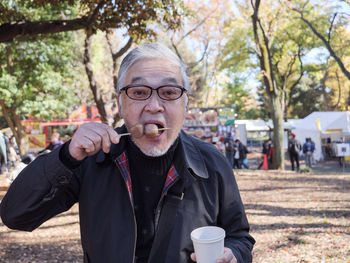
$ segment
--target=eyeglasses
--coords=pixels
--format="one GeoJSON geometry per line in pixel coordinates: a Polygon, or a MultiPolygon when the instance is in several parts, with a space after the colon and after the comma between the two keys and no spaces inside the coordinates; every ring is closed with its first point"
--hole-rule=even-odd
{"type": "Polygon", "coordinates": [[[155,90],[160,98],[164,100],[171,101],[179,99],[183,94],[186,90],[186,89],[179,85],[173,85],[171,84],[159,86],[160,87],[154,88],[150,87],[150,86],[138,84],[131,84],[121,89],[120,92],[124,90],[126,94],[130,99],[142,101],[142,100],[146,100],[151,97],[153,90],[155,90]]]}

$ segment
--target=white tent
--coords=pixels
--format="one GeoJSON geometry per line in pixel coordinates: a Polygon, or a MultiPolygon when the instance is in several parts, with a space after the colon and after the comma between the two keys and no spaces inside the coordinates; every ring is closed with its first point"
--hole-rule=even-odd
{"type": "Polygon", "coordinates": [[[239,125],[243,124],[246,125],[246,130],[249,131],[270,131],[272,128],[263,120],[236,120],[235,123],[239,125]]]}
{"type": "MultiPolygon", "coordinates": [[[[247,132],[254,138],[261,137],[270,136],[270,132],[274,131],[273,130],[273,124],[272,120],[265,121],[263,120],[236,120],[235,123],[239,126],[244,125],[247,132]]],[[[285,144],[284,146],[286,150],[287,148],[288,136],[288,131],[286,130],[290,130],[295,127],[293,123],[289,122],[283,122],[283,126],[285,133],[285,141],[284,139],[285,144]]]]}
{"type": "Polygon", "coordinates": [[[315,143],[315,148],[314,157],[317,161],[323,159],[321,138],[331,138],[331,141],[339,140],[343,136],[350,136],[350,111],[344,111],[340,112],[314,112],[309,115],[303,119],[295,122],[291,121],[292,125],[296,128],[291,131],[296,133],[296,139],[303,144],[306,138],[310,137],[315,143]]]}

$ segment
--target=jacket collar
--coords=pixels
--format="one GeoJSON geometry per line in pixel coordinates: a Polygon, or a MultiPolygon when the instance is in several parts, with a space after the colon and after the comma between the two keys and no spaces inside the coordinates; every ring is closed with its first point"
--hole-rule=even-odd
{"type": "MultiPolygon", "coordinates": [[[[179,135],[180,139],[178,147],[180,147],[180,152],[184,161],[185,165],[184,170],[186,170],[192,175],[197,176],[203,178],[209,178],[208,172],[201,153],[198,149],[196,145],[198,142],[196,144],[197,139],[187,134],[181,130],[179,135]]],[[[99,152],[96,157],[96,162],[101,163],[105,161],[105,159],[110,159],[114,160],[125,151],[126,141],[127,140],[126,136],[122,136],[118,144],[114,144],[111,146],[110,153],[105,153],[102,151],[99,152]]],[[[116,128],[116,131],[118,134],[128,132],[124,124],[122,127],[116,128]]],[[[181,156],[177,157],[181,158],[181,156]]]]}
{"type": "Polygon", "coordinates": [[[197,147],[196,145],[196,141],[197,139],[181,130],[180,135],[180,140],[181,144],[183,147],[183,154],[187,167],[190,172],[190,173],[202,178],[207,178],[209,177],[207,168],[206,167],[204,160],[201,153],[197,147]]]}

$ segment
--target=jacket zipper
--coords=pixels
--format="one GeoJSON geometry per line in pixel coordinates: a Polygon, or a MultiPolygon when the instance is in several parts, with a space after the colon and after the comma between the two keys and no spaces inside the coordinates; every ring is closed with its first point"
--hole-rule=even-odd
{"type": "Polygon", "coordinates": [[[178,178],[176,178],[168,187],[168,189],[164,192],[163,192],[159,201],[157,205],[156,211],[155,214],[155,232],[158,226],[161,210],[162,205],[163,201],[165,195],[167,195],[167,193],[171,186],[176,182],[177,182],[178,178]]]}
{"type": "MultiPolygon", "coordinates": [[[[134,241],[133,254],[133,258],[132,262],[134,263],[135,261],[136,246],[137,236],[137,226],[135,213],[134,208],[134,206],[130,197],[130,195],[129,194],[129,199],[131,207],[132,207],[134,223],[134,241]]],[[[124,186],[125,186],[127,191],[129,191],[127,187],[127,185],[124,176],[121,174],[123,174],[119,165],[116,161],[117,160],[113,160],[113,161],[117,167],[124,181],[124,186]]]]}

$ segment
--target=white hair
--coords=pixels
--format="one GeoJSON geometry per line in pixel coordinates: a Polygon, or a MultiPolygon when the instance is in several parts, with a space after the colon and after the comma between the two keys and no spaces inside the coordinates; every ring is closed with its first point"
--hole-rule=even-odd
{"type": "Polygon", "coordinates": [[[166,59],[174,65],[179,66],[184,87],[189,92],[189,85],[187,77],[186,68],[185,64],[181,60],[174,52],[164,45],[159,43],[153,43],[147,42],[130,51],[127,55],[123,60],[120,66],[118,74],[117,92],[119,93],[124,84],[125,80],[125,76],[128,69],[137,61],[141,59],[153,58],[157,58],[166,59]]]}

